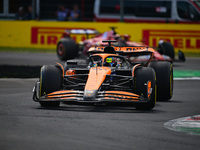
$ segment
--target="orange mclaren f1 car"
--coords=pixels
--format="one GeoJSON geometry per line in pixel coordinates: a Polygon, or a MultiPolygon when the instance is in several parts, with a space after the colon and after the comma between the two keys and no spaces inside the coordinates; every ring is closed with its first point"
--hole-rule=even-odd
{"type": "Polygon", "coordinates": [[[115,47],[110,44],[117,41],[107,41],[102,41],[108,43],[108,45],[104,47],[92,47],[88,50],[89,60],[89,64],[85,66],[74,61],[66,61],[64,68],[61,64],[51,65],[45,65],[41,68],[41,72],[39,81],[36,81],[33,91],[33,100],[40,103],[44,107],[58,107],[61,102],[83,104],[92,104],[96,105],[100,104],[123,103],[132,103],[137,109],[148,110],[154,108],[157,99],[160,100],[167,100],[171,99],[173,92],[173,68],[171,63],[162,61],[151,62],[154,54],[154,49],[152,48],[143,46],[139,47],[115,47]],[[136,59],[142,56],[149,60],[140,62],[141,59],[136,59]]]}

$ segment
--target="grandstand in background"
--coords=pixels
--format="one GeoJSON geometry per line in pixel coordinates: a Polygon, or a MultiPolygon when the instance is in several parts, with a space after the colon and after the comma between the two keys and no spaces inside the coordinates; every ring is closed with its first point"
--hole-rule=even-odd
{"type": "Polygon", "coordinates": [[[77,3],[81,12],[81,20],[84,21],[93,21],[94,16],[93,14],[94,4],[94,0],[50,0],[0,0],[0,19],[5,20],[14,20],[14,19],[19,7],[24,7],[24,10],[27,11],[28,6],[31,5],[32,5],[34,9],[33,10],[40,19],[41,20],[56,20],[56,17],[55,12],[57,11],[57,7],[59,4],[63,4],[66,8],[71,9],[73,8],[74,3],[77,3]]]}

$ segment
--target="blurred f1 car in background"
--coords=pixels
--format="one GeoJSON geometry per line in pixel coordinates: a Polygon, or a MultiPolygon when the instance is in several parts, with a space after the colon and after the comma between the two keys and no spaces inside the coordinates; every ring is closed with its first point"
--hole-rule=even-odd
{"type": "MultiPolygon", "coordinates": [[[[117,46],[149,46],[142,43],[134,42],[135,41],[130,41],[130,35],[124,34],[125,35],[120,35],[116,33],[115,27],[111,27],[111,30],[100,34],[98,31],[90,29],[79,29],[67,30],[64,34],[63,32],[63,37],[58,41],[57,46],[57,54],[60,60],[67,61],[65,60],[73,59],[79,55],[79,53],[86,55],[90,47],[101,46],[105,46],[105,43],[101,42],[104,40],[117,40],[117,44],[114,45],[117,46]],[[70,36],[70,34],[85,34],[87,38],[85,39],[87,40],[82,41],[77,44],[70,36]],[[91,35],[95,36],[92,38],[88,38],[90,34],[91,35]]],[[[154,60],[161,61],[166,61],[173,62],[175,59],[175,54],[173,45],[169,42],[161,40],[160,40],[157,48],[153,48],[158,50],[154,52],[154,60]]],[[[179,50],[178,55],[179,61],[185,61],[185,57],[183,52],[179,50]]],[[[145,59],[143,56],[141,59],[145,59]]]]}
{"type": "Polygon", "coordinates": [[[136,107],[136,109],[149,110],[154,108],[157,99],[165,101],[171,99],[173,92],[173,67],[171,63],[166,61],[152,61],[155,49],[144,46],[137,47],[125,46],[112,46],[110,42],[117,42],[108,40],[109,41],[103,41],[107,46],[91,47],[87,52],[89,59],[89,64],[85,66],[83,64],[79,64],[74,60],[69,60],[65,63],[64,68],[61,64],[51,65],[44,65],[41,69],[40,77],[39,81],[36,81],[33,91],[33,100],[40,103],[44,107],[58,107],[62,101],[66,104],[85,104],[102,105],[115,103],[132,105],[136,107]],[[149,56],[146,62],[139,62],[137,59],[138,56],[145,56],[149,54],[149,56]],[[136,59],[136,61],[130,61],[136,59]]]}

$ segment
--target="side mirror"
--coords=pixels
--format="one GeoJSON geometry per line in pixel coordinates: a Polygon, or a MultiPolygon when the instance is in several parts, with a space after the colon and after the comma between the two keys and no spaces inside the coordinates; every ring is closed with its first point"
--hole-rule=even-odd
{"type": "Polygon", "coordinates": [[[178,52],[178,57],[180,61],[185,61],[186,60],[185,57],[184,53],[180,50],[178,52]]]}

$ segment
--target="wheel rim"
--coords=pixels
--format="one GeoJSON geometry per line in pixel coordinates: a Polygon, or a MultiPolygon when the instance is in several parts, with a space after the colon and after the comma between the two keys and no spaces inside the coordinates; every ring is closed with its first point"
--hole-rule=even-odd
{"type": "Polygon", "coordinates": [[[58,46],[57,53],[58,51],[58,55],[62,56],[64,53],[64,47],[62,43],[61,42],[58,46]]]}

